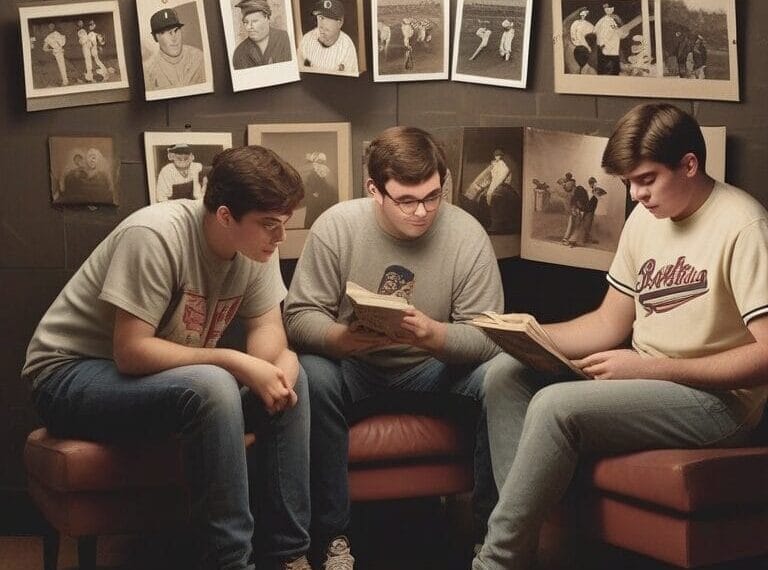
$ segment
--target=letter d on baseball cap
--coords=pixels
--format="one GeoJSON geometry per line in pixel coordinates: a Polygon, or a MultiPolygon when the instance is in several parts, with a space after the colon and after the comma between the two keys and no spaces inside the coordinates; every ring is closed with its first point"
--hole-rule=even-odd
{"type": "Polygon", "coordinates": [[[162,9],[153,14],[150,21],[151,31],[152,34],[158,33],[173,28],[181,27],[184,25],[179,21],[177,13],[172,9],[162,9]]]}
{"type": "Polygon", "coordinates": [[[312,12],[313,15],[319,15],[336,20],[340,20],[344,18],[345,14],[345,10],[343,2],[340,0],[318,0],[312,12]]]}

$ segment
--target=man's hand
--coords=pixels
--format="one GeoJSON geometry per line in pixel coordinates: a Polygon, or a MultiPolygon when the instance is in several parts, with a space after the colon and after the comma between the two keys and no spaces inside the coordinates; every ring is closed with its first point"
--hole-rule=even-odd
{"type": "Polygon", "coordinates": [[[440,353],[445,346],[446,327],[445,323],[439,322],[431,318],[416,308],[406,310],[406,316],[402,319],[401,327],[412,336],[412,340],[407,338],[398,340],[405,344],[409,344],[429,351],[433,353],[440,353]]]}
{"type": "Polygon", "coordinates": [[[648,378],[653,378],[652,367],[656,359],[642,357],[636,351],[629,349],[617,349],[595,353],[581,359],[573,361],[576,366],[594,379],[609,380],[648,378]]]}
{"type": "Polygon", "coordinates": [[[357,353],[364,352],[393,344],[392,340],[385,336],[380,334],[364,330],[352,330],[349,326],[338,323],[334,323],[327,331],[325,339],[325,346],[328,352],[333,356],[337,358],[344,358],[357,353]]]}
{"type": "Polygon", "coordinates": [[[292,387],[288,385],[285,372],[280,368],[262,359],[243,353],[238,353],[239,355],[234,372],[237,379],[261,398],[268,413],[273,414],[293,405],[297,401],[297,397],[292,387]]]}

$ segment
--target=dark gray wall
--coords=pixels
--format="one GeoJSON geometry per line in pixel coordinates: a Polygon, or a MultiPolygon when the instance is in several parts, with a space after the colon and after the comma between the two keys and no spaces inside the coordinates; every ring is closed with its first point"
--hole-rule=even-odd
{"type": "MultiPolygon", "coordinates": [[[[134,1],[120,0],[132,95],[130,102],[26,113],[17,11],[10,1],[0,2],[0,129],[2,133],[0,203],[0,321],[3,333],[0,351],[0,491],[17,491],[25,486],[21,452],[25,435],[39,423],[28,402],[28,388],[18,379],[26,345],[40,316],[79,264],[119,220],[148,203],[142,140],[143,131],[180,129],[232,131],[235,144],[244,144],[247,123],[351,121],[353,127],[354,185],[360,180],[360,145],[384,127],[400,123],[432,128],[451,126],[525,125],[607,135],[614,121],[634,104],[648,99],[558,95],[553,92],[551,1],[536,0],[529,70],[529,89],[520,90],[447,82],[374,84],[367,73],[358,79],[306,75],[300,83],[233,94],[224,54],[220,12],[216,1],[206,1],[217,93],[166,102],[144,102],[143,97],[134,1]],[[79,211],[54,209],[50,202],[47,139],[50,134],[112,134],[116,139],[121,158],[119,207],[79,211]]],[[[768,47],[768,3],[763,0],[737,0],[741,103],[677,100],[679,105],[694,113],[704,125],[728,126],[728,181],[748,189],[768,205],[768,190],[765,186],[768,156],[768,66],[764,60],[768,47]]],[[[508,309],[532,311],[547,321],[572,315],[596,305],[605,288],[602,273],[510,259],[502,263],[508,309]]],[[[284,264],[287,278],[293,265],[284,264]]],[[[366,0],[366,23],[369,19],[369,4],[366,0]]]]}

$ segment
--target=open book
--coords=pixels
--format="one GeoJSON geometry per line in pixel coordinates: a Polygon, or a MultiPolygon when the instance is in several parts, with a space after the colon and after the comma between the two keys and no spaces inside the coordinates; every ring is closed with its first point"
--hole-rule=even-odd
{"type": "Polygon", "coordinates": [[[542,327],[532,315],[523,313],[514,313],[501,315],[490,312],[486,312],[471,321],[472,324],[484,330],[487,335],[506,352],[535,370],[554,375],[572,375],[582,379],[589,377],[561,353],[542,327]]]}
{"type": "Polygon", "coordinates": [[[400,324],[406,310],[414,308],[403,298],[398,296],[377,294],[362,287],[348,280],[346,286],[346,292],[358,321],[357,325],[378,333],[384,334],[394,339],[411,337],[409,333],[401,328],[400,324]]]}

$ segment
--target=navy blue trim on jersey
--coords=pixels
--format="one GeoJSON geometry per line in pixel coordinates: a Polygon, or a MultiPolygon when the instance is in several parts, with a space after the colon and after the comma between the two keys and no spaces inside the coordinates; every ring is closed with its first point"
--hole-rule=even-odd
{"type": "Polygon", "coordinates": [[[768,305],[764,305],[764,306],[756,308],[748,312],[741,317],[746,325],[755,318],[768,314],[768,305]]]}
{"type": "Polygon", "coordinates": [[[626,295],[634,298],[636,291],[631,287],[624,284],[613,278],[610,274],[606,274],[606,278],[610,285],[620,292],[626,295]]]}

